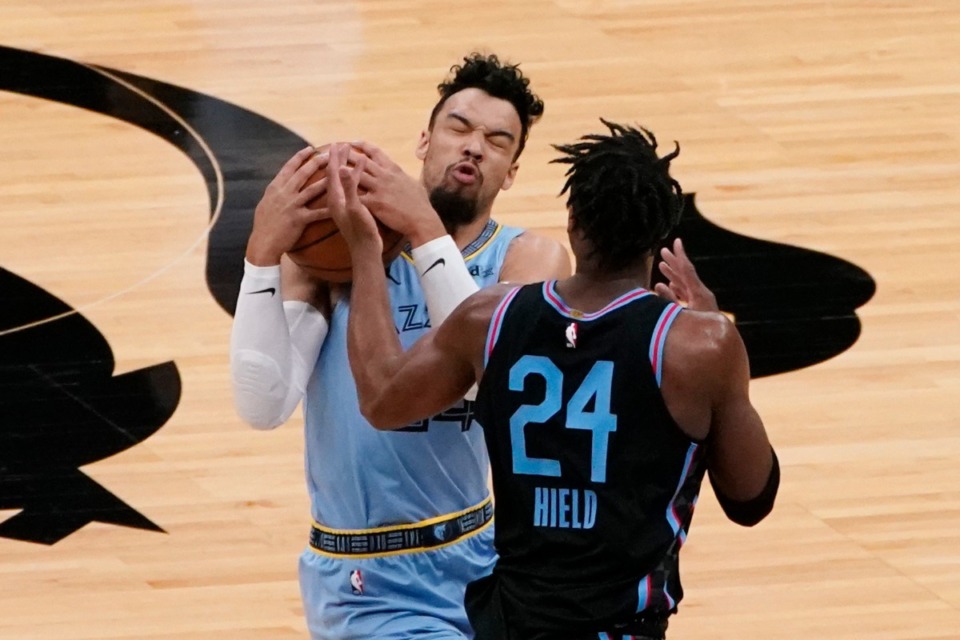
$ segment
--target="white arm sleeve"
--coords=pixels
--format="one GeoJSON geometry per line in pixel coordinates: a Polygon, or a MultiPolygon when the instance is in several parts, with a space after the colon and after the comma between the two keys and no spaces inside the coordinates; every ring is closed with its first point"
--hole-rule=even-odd
{"type": "MultiPolygon", "coordinates": [[[[461,253],[450,235],[444,235],[413,249],[411,253],[420,282],[425,295],[429,318],[433,327],[438,327],[461,302],[477,291],[479,287],[467,269],[461,253]]],[[[475,384],[464,397],[469,400],[474,400],[478,391],[475,384]]]]}
{"type": "Polygon", "coordinates": [[[246,261],[234,317],[230,348],[231,375],[236,411],[242,419],[258,430],[275,428],[287,420],[300,402],[328,329],[328,324],[321,312],[307,302],[299,301],[282,302],[280,287],[280,266],[258,267],[246,261]]]}

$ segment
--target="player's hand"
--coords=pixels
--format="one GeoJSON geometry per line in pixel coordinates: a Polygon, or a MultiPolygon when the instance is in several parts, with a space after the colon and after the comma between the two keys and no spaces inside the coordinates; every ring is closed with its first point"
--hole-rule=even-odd
{"type": "Polygon", "coordinates": [[[305,226],[321,217],[322,213],[306,205],[326,189],[326,180],[321,180],[304,187],[307,180],[326,163],[326,158],[317,155],[313,147],[306,147],[288,160],[268,185],[255,210],[253,226],[247,247],[246,256],[250,262],[259,266],[279,265],[281,255],[295,245],[305,226]]]}
{"type": "Polygon", "coordinates": [[[667,284],[659,283],[655,285],[655,293],[673,302],[681,303],[691,309],[699,311],[719,311],[715,296],[711,290],[706,287],[699,277],[694,266],[685,252],[681,239],[677,238],[674,242],[672,248],[662,248],[661,253],[662,260],[659,265],[660,270],[667,280],[667,284]]]}
{"type": "Polygon", "coordinates": [[[368,161],[364,155],[357,158],[354,168],[347,166],[347,160],[350,156],[349,144],[335,143],[329,147],[329,163],[327,169],[327,207],[330,215],[350,248],[351,254],[355,256],[360,252],[367,251],[372,255],[375,251],[378,261],[382,251],[382,240],[375,219],[367,207],[360,200],[359,190],[360,178],[368,161]]]}
{"type": "Polygon", "coordinates": [[[447,233],[431,204],[426,190],[419,180],[409,175],[380,148],[368,142],[360,141],[353,143],[357,154],[369,158],[364,172],[360,177],[360,200],[383,224],[403,234],[415,247],[447,233]]]}

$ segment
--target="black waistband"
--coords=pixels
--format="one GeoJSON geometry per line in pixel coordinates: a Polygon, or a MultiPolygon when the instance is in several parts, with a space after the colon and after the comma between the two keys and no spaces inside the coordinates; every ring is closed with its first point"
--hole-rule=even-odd
{"type": "Polygon", "coordinates": [[[493,505],[489,498],[481,504],[469,510],[421,523],[374,529],[367,531],[340,531],[326,528],[316,524],[312,525],[310,536],[310,545],[315,551],[326,554],[341,555],[377,554],[421,550],[428,549],[450,543],[486,525],[493,518],[493,505]]]}

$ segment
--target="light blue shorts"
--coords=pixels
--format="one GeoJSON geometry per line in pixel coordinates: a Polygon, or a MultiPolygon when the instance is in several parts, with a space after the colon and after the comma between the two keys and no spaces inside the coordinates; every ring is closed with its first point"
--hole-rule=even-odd
{"type": "Polygon", "coordinates": [[[370,557],[335,556],[323,554],[308,546],[301,556],[299,566],[300,585],[307,623],[313,640],[452,640],[472,639],[473,635],[464,608],[464,592],[467,584],[490,574],[496,559],[493,549],[494,528],[492,522],[485,528],[450,545],[433,549],[370,557]]]}

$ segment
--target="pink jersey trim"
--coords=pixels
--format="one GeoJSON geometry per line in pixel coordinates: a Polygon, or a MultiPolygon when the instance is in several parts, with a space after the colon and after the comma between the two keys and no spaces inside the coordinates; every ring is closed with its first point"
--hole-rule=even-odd
{"type": "Polygon", "coordinates": [[[508,292],[496,307],[488,330],[484,359],[485,368],[499,336],[506,310],[520,289],[520,287],[516,287],[508,292]]]}

